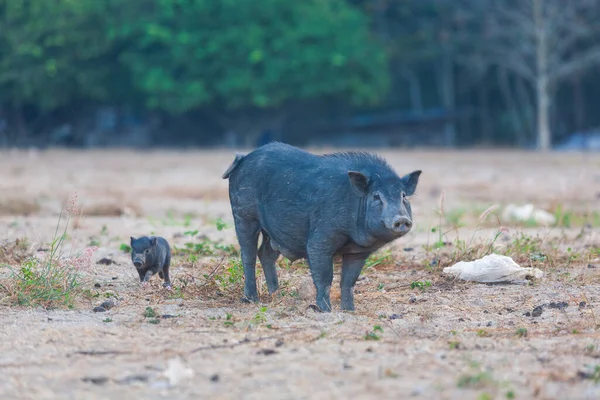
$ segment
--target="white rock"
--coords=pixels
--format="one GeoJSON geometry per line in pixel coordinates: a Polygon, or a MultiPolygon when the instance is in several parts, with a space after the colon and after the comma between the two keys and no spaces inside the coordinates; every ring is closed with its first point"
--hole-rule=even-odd
{"type": "Polygon", "coordinates": [[[527,277],[542,278],[544,273],[536,268],[521,268],[511,257],[495,254],[491,254],[478,260],[467,262],[462,261],[455,264],[453,266],[444,268],[443,273],[457,278],[462,280],[486,283],[515,282],[521,282],[525,281],[527,277]]]}
{"type": "Polygon", "coordinates": [[[502,214],[502,219],[509,221],[517,221],[524,222],[532,219],[538,224],[547,226],[555,223],[556,219],[554,215],[544,210],[536,208],[533,204],[526,204],[521,206],[513,204],[508,204],[505,208],[502,214]]]}
{"type": "Polygon", "coordinates": [[[183,380],[191,378],[194,376],[194,371],[190,368],[186,367],[179,357],[178,357],[168,360],[168,364],[167,369],[163,372],[164,376],[168,379],[170,385],[174,386],[183,380]]]}

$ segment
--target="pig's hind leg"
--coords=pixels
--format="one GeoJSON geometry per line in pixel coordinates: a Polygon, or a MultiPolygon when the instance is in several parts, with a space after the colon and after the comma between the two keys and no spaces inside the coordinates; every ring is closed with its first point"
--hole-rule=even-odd
{"type": "Polygon", "coordinates": [[[167,254],[163,267],[162,271],[159,271],[159,277],[164,280],[163,287],[164,287],[170,290],[171,289],[171,285],[169,273],[170,263],[171,259],[170,254],[167,254]]]}
{"type": "Polygon", "coordinates": [[[279,252],[273,249],[270,242],[270,237],[263,229],[262,234],[263,239],[260,247],[258,250],[258,257],[261,263],[269,293],[272,294],[279,288],[275,262],[279,256],[279,252]]]}
{"type": "Polygon", "coordinates": [[[253,219],[251,220],[241,218],[234,215],[234,221],[236,233],[240,247],[245,280],[244,289],[244,294],[247,300],[258,302],[258,297],[255,272],[258,240],[258,236],[260,229],[260,225],[258,221],[253,219]]]}

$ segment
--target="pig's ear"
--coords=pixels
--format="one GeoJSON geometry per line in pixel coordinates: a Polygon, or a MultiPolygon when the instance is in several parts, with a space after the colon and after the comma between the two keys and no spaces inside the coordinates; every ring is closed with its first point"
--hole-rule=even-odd
{"type": "Polygon", "coordinates": [[[157,245],[157,238],[155,237],[151,239],[151,244],[153,247],[157,245]]]}
{"type": "Polygon", "coordinates": [[[357,195],[362,196],[366,195],[368,192],[368,177],[363,174],[359,172],[355,171],[348,171],[348,175],[354,191],[357,195]]]}
{"type": "Polygon", "coordinates": [[[416,170],[404,176],[402,179],[404,182],[406,190],[406,195],[409,196],[413,195],[416,190],[417,185],[418,183],[419,177],[422,171],[420,170],[416,170]]]}
{"type": "Polygon", "coordinates": [[[133,242],[137,239],[131,236],[130,239],[130,243],[132,246],[133,242]]]}

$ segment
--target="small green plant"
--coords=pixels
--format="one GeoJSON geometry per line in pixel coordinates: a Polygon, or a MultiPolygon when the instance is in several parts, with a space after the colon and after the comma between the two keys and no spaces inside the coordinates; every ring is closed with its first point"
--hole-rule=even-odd
{"type": "Polygon", "coordinates": [[[146,307],[144,312],[143,315],[146,318],[153,318],[157,316],[157,312],[151,307],[147,306],[149,307],[146,307]]]}
{"type": "Polygon", "coordinates": [[[218,218],[215,222],[217,230],[220,231],[221,231],[226,228],[227,228],[228,225],[220,218],[218,218]]]}
{"type": "Polygon", "coordinates": [[[528,331],[526,328],[522,327],[520,328],[518,328],[515,333],[515,336],[520,337],[527,337],[528,333],[528,331]]]}
{"type": "Polygon", "coordinates": [[[160,319],[156,318],[153,318],[148,320],[148,323],[153,324],[158,324],[160,323],[160,319]]]}
{"type": "Polygon", "coordinates": [[[47,308],[66,307],[71,309],[74,305],[75,296],[79,291],[81,286],[79,269],[81,264],[90,262],[92,255],[92,248],[87,248],[84,255],[68,260],[62,260],[61,255],[64,243],[67,238],[67,230],[70,220],[70,214],[74,209],[76,198],[69,201],[71,208],[67,207],[65,218],[62,210],[59,216],[53,239],[45,258],[39,259],[31,256],[22,261],[19,268],[8,267],[10,271],[10,276],[7,284],[0,286],[0,288],[7,292],[14,303],[25,306],[40,306],[47,308]],[[65,224],[60,235],[59,232],[63,219],[65,224]]]}
{"type": "Polygon", "coordinates": [[[367,331],[365,334],[364,339],[367,340],[376,340],[374,341],[380,340],[380,336],[375,332],[378,332],[383,333],[383,328],[379,325],[375,325],[372,331],[367,331]]]}
{"type": "Polygon", "coordinates": [[[489,336],[489,333],[485,330],[481,329],[477,331],[477,336],[480,337],[485,337],[489,336]]]}
{"type": "Polygon", "coordinates": [[[493,399],[491,395],[488,393],[485,392],[480,394],[479,395],[477,398],[479,400],[491,400],[493,399]]]}
{"type": "Polygon", "coordinates": [[[451,350],[455,350],[460,348],[460,342],[458,341],[449,341],[449,349],[451,350]]]}
{"type": "Polygon", "coordinates": [[[428,281],[421,282],[423,281],[415,281],[411,282],[410,287],[412,289],[419,288],[420,290],[424,290],[425,288],[430,287],[432,286],[432,282],[427,280],[428,281]]]}
{"type": "Polygon", "coordinates": [[[600,383],[600,365],[597,365],[593,367],[589,366],[586,366],[588,370],[588,371],[581,373],[581,374],[584,379],[588,379],[593,380],[595,384],[600,383]]]}
{"type": "Polygon", "coordinates": [[[112,319],[107,317],[107,319],[106,317],[103,321],[104,323],[108,323],[112,322],[112,319]]]}
{"type": "Polygon", "coordinates": [[[382,265],[393,263],[393,259],[390,248],[385,250],[377,251],[369,256],[365,262],[365,266],[361,272],[361,274],[367,270],[377,266],[382,265]]]}
{"type": "Polygon", "coordinates": [[[506,398],[510,400],[512,400],[516,398],[515,394],[513,390],[510,390],[506,392],[506,398]]]}
{"type": "Polygon", "coordinates": [[[100,234],[102,236],[107,236],[108,234],[108,230],[106,225],[103,225],[101,229],[100,234]]]}
{"type": "Polygon", "coordinates": [[[228,313],[226,313],[226,320],[224,322],[224,326],[230,327],[233,326],[233,318],[232,314],[228,313]]]}
{"type": "Polygon", "coordinates": [[[474,374],[465,374],[460,376],[456,385],[460,388],[475,388],[475,389],[483,387],[487,384],[494,382],[490,373],[486,371],[482,371],[474,374]]]}
{"type": "Polygon", "coordinates": [[[121,251],[125,253],[130,253],[132,250],[130,246],[124,243],[122,243],[119,248],[120,250],[121,251]]]}
{"type": "Polygon", "coordinates": [[[262,306],[259,310],[255,315],[252,320],[254,324],[258,325],[267,321],[266,314],[266,313],[268,309],[266,306],[262,306]]]}
{"type": "Polygon", "coordinates": [[[216,275],[214,278],[215,281],[222,290],[234,290],[238,288],[243,282],[244,277],[243,266],[242,262],[240,258],[231,258],[227,263],[224,269],[224,274],[216,275]]]}

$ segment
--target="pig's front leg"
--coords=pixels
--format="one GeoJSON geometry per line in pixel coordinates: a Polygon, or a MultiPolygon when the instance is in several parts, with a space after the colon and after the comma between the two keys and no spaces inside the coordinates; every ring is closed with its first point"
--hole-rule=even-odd
{"type": "Polygon", "coordinates": [[[141,283],[142,285],[142,286],[146,287],[147,286],[150,279],[154,273],[155,272],[151,269],[150,269],[145,272],[144,277],[141,283]]]}
{"type": "Polygon", "coordinates": [[[341,277],[340,285],[341,291],[341,309],[345,311],[354,311],[354,298],[353,293],[355,284],[359,276],[367,258],[369,257],[370,253],[361,253],[357,254],[347,254],[343,255],[341,277]]]}
{"type": "Polygon", "coordinates": [[[316,302],[321,311],[326,312],[330,312],[332,311],[330,296],[330,291],[333,279],[333,257],[332,253],[327,251],[320,243],[309,243],[307,251],[309,265],[313,281],[316,288],[316,302]]]}

